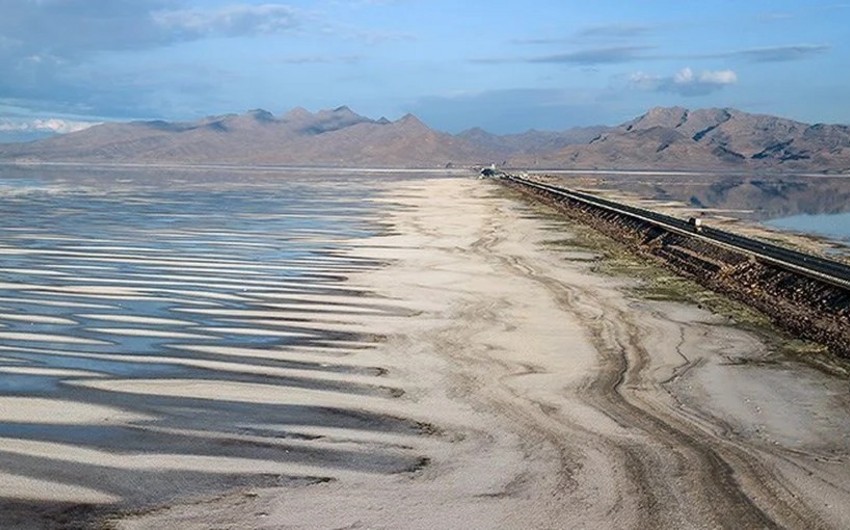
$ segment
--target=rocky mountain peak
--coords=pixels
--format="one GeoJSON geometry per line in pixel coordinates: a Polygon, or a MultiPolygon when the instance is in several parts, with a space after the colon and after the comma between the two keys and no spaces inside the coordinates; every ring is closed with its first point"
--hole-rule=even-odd
{"type": "Polygon", "coordinates": [[[258,121],[263,122],[268,122],[275,121],[274,115],[270,112],[264,109],[259,109],[255,109],[249,110],[246,114],[251,117],[258,121]]]}
{"type": "Polygon", "coordinates": [[[282,120],[292,122],[305,121],[311,119],[313,116],[313,114],[304,108],[299,106],[291,109],[283,115],[282,120]]]}
{"type": "Polygon", "coordinates": [[[674,128],[681,126],[687,121],[689,113],[688,109],[676,106],[677,107],[654,107],[641,116],[624,124],[625,131],[648,129],[655,127],[674,128]]]}
{"type": "Polygon", "coordinates": [[[312,115],[307,119],[303,121],[304,125],[299,132],[309,134],[321,134],[327,132],[338,130],[360,123],[373,123],[370,119],[355,113],[345,105],[331,110],[322,110],[312,115]]]}
{"type": "Polygon", "coordinates": [[[405,127],[406,128],[427,128],[427,126],[417,117],[411,113],[407,113],[402,117],[395,122],[397,124],[405,127]]]}
{"type": "Polygon", "coordinates": [[[243,113],[209,117],[192,122],[167,122],[109,123],[64,135],[28,143],[0,145],[0,161],[118,162],[195,163],[371,165],[377,167],[444,167],[446,163],[476,165],[488,160],[507,160],[508,165],[527,168],[676,169],[719,171],[823,171],[850,174],[850,127],[837,125],[810,125],[774,116],[750,114],[732,109],[689,110],[681,107],[657,107],[618,127],[590,127],[557,132],[529,131],[521,134],[495,135],[476,127],[455,135],[436,132],[410,113],[395,121],[371,120],[343,106],[312,113],[298,106],[279,119],[261,108],[243,113]]]}
{"type": "Polygon", "coordinates": [[[354,112],[346,105],[342,105],[332,110],[334,111],[331,112],[338,114],[352,115],[359,116],[354,112]]]}

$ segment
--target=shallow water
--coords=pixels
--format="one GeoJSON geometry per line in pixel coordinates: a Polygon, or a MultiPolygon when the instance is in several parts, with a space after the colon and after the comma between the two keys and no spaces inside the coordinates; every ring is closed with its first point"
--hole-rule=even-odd
{"type": "Polygon", "coordinates": [[[93,376],[201,376],[200,372],[183,366],[136,361],[137,357],[187,355],[174,343],[264,347],[333,342],[338,339],[301,321],[272,326],[256,325],[248,319],[191,311],[200,307],[240,311],[283,299],[297,300],[300,295],[338,295],[346,273],[378,264],[344,256],[349,241],[371,235],[382,229],[370,200],[377,188],[364,178],[222,175],[207,176],[195,174],[113,176],[103,173],[57,176],[49,174],[0,179],[0,261],[3,271],[0,291],[0,367],[33,367],[33,373],[0,376],[0,392],[44,394],[66,377],[45,375],[36,369],[83,369],[93,376]]]}
{"type": "Polygon", "coordinates": [[[839,213],[835,214],[803,214],[780,218],[766,222],[766,224],[779,229],[821,236],[846,244],[850,244],[850,213],[839,213]]]}
{"type": "Polygon", "coordinates": [[[639,172],[631,174],[621,173],[571,174],[566,180],[572,187],[595,189],[610,193],[624,193],[644,199],[684,204],[695,212],[705,209],[707,214],[759,222],[779,229],[823,237],[845,245],[850,239],[850,180],[847,176],[821,175],[734,175],[689,173],[684,174],[639,172]]]}
{"type": "Polygon", "coordinates": [[[420,458],[409,449],[371,444],[369,433],[417,436],[422,428],[416,421],[386,414],[381,407],[402,392],[386,382],[386,370],[359,358],[377,345],[386,331],[362,319],[395,318],[406,310],[346,281],[354,274],[383,266],[383,262],[365,257],[360,245],[392,228],[382,222],[389,204],[377,200],[393,181],[417,177],[210,171],[160,172],[14,169],[0,167],[0,498],[0,513],[41,514],[45,527],[64,514],[68,501],[98,513],[100,503],[136,506],[241,487],[330,479],[343,470],[394,473],[415,468],[420,458]],[[311,429],[330,429],[347,441],[343,444],[317,440],[311,429]],[[109,459],[121,454],[153,462],[147,466],[109,459]]]}

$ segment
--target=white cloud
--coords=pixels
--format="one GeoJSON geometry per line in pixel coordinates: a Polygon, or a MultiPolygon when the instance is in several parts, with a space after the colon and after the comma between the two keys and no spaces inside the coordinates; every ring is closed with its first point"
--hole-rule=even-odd
{"type": "Polygon", "coordinates": [[[629,77],[629,82],[632,87],[644,90],[657,90],[663,79],[661,76],[654,75],[639,71],[631,74],[629,77]]]}
{"type": "Polygon", "coordinates": [[[288,5],[280,4],[264,4],[258,5],[240,4],[214,9],[206,9],[196,8],[176,10],[164,10],[152,13],[152,18],[157,25],[168,30],[183,32],[192,36],[216,35],[237,36],[259,34],[273,34],[298,28],[300,21],[295,9],[288,5]]]}
{"type": "Polygon", "coordinates": [[[630,86],[642,90],[677,93],[684,96],[702,96],[720,90],[726,86],[737,83],[738,77],[734,71],[730,70],[703,71],[699,73],[694,72],[689,66],[677,71],[673,76],[666,77],[640,72],[633,73],[629,78],[630,86]]]}
{"type": "Polygon", "coordinates": [[[737,84],[737,74],[731,70],[721,70],[719,71],[705,71],[700,74],[699,78],[699,82],[720,85],[737,84]]]}
{"type": "Polygon", "coordinates": [[[693,71],[688,66],[679,71],[674,75],[672,79],[674,84],[684,85],[694,83],[695,79],[693,71]]]}
{"type": "Polygon", "coordinates": [[[80,131],[101,123],[102,122],[92,122],[68,120],[57,118],[39,118],[26,120],[22,119],[0,118],[0,132],[51,132],[59,134],[63,134],[80,131]]]}

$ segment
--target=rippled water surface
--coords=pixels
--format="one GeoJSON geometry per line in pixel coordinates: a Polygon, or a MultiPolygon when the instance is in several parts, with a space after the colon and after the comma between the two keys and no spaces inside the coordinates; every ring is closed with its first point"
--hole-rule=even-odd
{"type": "Polygon", "coordinates": [[[383,265],[362,252],[355,256],[350,249],[389,229],[381,223],[383,208],[375,199],[394,177],[192,172],[170,174],[130,171],[118,176],[107,171],[9,174],[0,169],[0,466],[0,512],[31,514],[33,506],[21,503],[22,483],[33,502],[54,499],[100,504],[151,502],[246,484],[277,484],[285,477],[332,477],[337,469],[395,472],[416,466],[416,457],[395,449],[358,448],[358,440],[373,432],[416,435],[417,423],[389,416],[374,407],[398,394],[384,382],[382,368],[351,359],[375,346],[380,332],[362,319],[397,316],[402,311],[371,293],[345,282],[351,275],[383,265]],[[325,439],[329,429],[347,444],[304,440],[325,439]],[[115,455],[135,455],[146,460],[114,460],[115,455]]]}
{"type": "Polygon", "coordinates": [[[104,174],[57,179],[32,177],[4,180],[0,189],[0,258],[3,270],[0,295],[0,367],[35,366],[43,372],[0,376],[0,392],[44,392],[61,379],[49,370],[93,370],[100,374],[139,377],[171,375],[192,376],[193,370],[139,359],[147,355],[182,355],[187,347],[276,346],[289,343],[307,344],[332,340],[324,331],[283,320],[274,325],[255,325],[245,315],[254,308],[303,303],[306,298],[337,294],[338,284],[347,272],[376,264],[343,256],[347,241],[369,235],[379,229],[369,197],[375,192],[366,179],[269,177],[222,175],[212,179],[199,175],[114,177],[104,174]]]}

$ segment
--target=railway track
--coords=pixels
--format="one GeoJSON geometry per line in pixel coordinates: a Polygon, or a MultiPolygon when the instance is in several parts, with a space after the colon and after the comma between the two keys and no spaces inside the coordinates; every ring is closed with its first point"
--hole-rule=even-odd
{"type": "Polygon", "coordinates": [[[652,224],[671,232],[703,240],[722,247],[746,254],[756,260],[845,289],[850,290],[850,266],[835,261],[790,249],[763,241],[743,236],[708,226],[702,225],[698,229],[688,221],[650,210],[620,203],[590,194],[536,182],[527,178],[506,174],[502,178],[528,188],[534,189],[555,198],[573,201],[652,224]]]}

